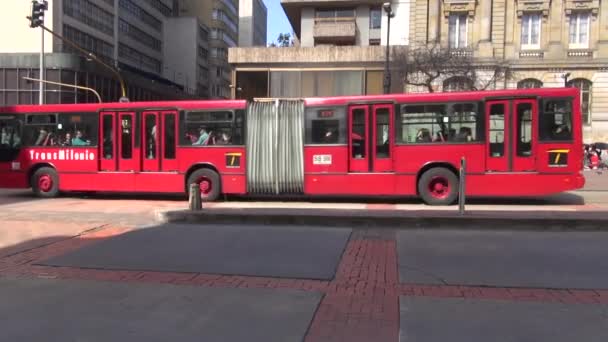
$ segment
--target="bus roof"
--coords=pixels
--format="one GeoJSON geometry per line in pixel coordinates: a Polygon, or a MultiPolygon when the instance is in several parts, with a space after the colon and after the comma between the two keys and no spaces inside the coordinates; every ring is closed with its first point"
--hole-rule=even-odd
{"type": "MultiPolygon", "coordinates": [[[[440,102],[463,101],[479,101],[489,99],[526,97],[539,97],[556,96],[573,97],[579,94],[577,88],[530,88],[526,89],[514,89],[479,91],[423,93],[397,93],[381,95],[354,95],[344,96],[300,98],[306,105],[313,106],[343,105],[374,102],[394,102],[398,103],[415,102],[440,102]]],[[[0,113],[69,112],[82,112],[140,110],[201,109],[245,109],[247,105],[247,100],[182,100],[180,101],[153,101],[120,103],[122,102],[104,103],[69,104],[31,105],[19,105],[0,107],[0,113]]],[[[272,99],[263,99],[267,101],[272,99]]]]}
{"type": "Polygon", "coordinates": [[[379,95],[353,96],[319,97],[306,98],[305,103],[310,106],[335,105],[340,105],[356,103],[377,102],[395,102],[399,103],[412,102],[440,102],[463,101],[479,101],[489,99],[527,97],[527,98],[536,97],[561,96],[568,97],[577,96],[578,92],[578,88],[530,88],[526,89],[513,89],[497,90],[477,91],[455,92],[415,93],[406,93],[379,95]]]}
{"type": "Polygon", "coordinates": [[[129,102],[123,103],[119,102],[107,103],[65,104],[33,105],[19,105],[0,107],[0,112],[4,113],[8,112],[13,113],[54,112],[82,112],[138,110],[138,109],[159,110],[182,109],[245,109],[247,104],[245,100],[184,100],[182,101],[159,101],[129,102]]]}

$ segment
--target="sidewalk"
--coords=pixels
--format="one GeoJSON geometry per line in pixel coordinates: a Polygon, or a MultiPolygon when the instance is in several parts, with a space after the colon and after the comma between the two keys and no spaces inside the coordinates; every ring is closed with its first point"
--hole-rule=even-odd
{"type": "Polygon", "coordinates": [[[458,206],[429,206],[422,204],[377,204],[343,203],[293,202],[221,202],[217,203],[204,203],[202,211],[178,210],[156,210],[156,218],[161,222],[278,224],[366,227],[411,228],[473,228],[477,229],[486,227],[516,229],[560,229],[595,230],[608,229],[608,204],[562,205],[494,205],[480,204],[466,205],[464,213],[460,214],[458,206]]]}

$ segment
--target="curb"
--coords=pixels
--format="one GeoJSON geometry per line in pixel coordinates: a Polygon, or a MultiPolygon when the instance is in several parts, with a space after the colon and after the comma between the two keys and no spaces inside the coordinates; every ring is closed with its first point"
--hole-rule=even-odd
{"type": "Polygon", "coordinates": [[[303,225],[356,228],[423,229],[462,229],[481,230],[488,229],[560,231],[569,230],[608,231],[608,213],[600,212],[549,212],[537,211],[529,212],[507,211],[470,211],[460,215],[457,211],[427,210],[409,211],[321,209],[259,208],[220,208],[216,209],[204,209],[200,211],[178,210],[156,211],[156,218],[159,223],[235,224],[280,225],[303,225]]]}

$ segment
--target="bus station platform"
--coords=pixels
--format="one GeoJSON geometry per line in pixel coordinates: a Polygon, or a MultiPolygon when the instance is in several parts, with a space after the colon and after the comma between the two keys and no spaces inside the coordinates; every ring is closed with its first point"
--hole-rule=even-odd
{"type": "Polygon", "coordinates": [[[158,221],[166,223],[188,222],[192,223],[227,224],[305,225],[342,227],[407,229],[430,228],[483,229],[566,230],[608,230],[608,204],[535,204],[531,202],[524,204],[466,204],[462,213],[458,205],[450,206],[429,206],[422,204],[400,204],[313,202],[240,201],[238,202],[225,202],[203,203],[201,210],[183,210],[167,209],[157,210],[156,217],[158,221]]]}

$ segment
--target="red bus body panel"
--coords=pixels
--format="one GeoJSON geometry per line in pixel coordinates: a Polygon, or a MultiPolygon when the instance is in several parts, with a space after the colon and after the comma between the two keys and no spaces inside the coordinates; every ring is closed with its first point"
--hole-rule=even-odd
{"type": "MultiPolygon", "coordinates": [[[[538,112],[536,97],[570,97],[574,108],[573,139],[571,143],[539,141],[537,125],[533,127],[533,157],[518,162],[520,170],[505,172],[491,172],[487,170],[486,156],[489,148],[486,143],[396,144],[393,135],[395,128],[391,127],[390,159],[384,159],[379,167],[371,166],[367,169],[367,161],[355,165],[355,171],[351,163],[351,144],[319,145],[304,145],[304,195],[384,195],[407,196],[417,195],[417,182],[421,172],[430,166],[443,166],[458,170],[462,158],[466,158],[466,194],[472,196],[535,196],[552,194],[581,188],[584,184],[582,169],[582,130],[577,89],[542,89],[535,89],[453,93],[415,94],[395,94],[372,96],[350,96],[304,99],[306,106],[343,106],[347,108],[367,108],[367,117],[371,117],[376,106],[384,107],[388,104],[466,101],[521,101],[532,103],[538,112]],[[547,158],[551,150],[567,150],[573,162],[562,168],[550,167],[547,158]],[[315,163],[315,156],[329,156],[330,163],[315,163]]],[[[126,162],[119,159],[105,160],[100,159],[101,147],[82,148],[56,147],[23,147],[13,162],[0,162],[0,188],[27,188],[33,170],[41,165],[48,165],[56,169],[60,177],[60,191],[96,191],[182,193],[186,192],[186,179],[190,171],[201,165],[216,169],[221,177],[222,194],[247,194],[247,151],[245,146],[220,146],[194,147],[177,145],[175,159],[157,162],[145,160],[144,146],[133,140],[132,158],[126,162]],[[229,165],[232,155],[240,155],[239,165],[229,165]]],[[[238,100],[188,101],[28,106],[16,106],[0,108],[0,113],[20,114],[43,112],[64,113],[81,112],[113,113],[120,118],[129,113],[158,113],[156,123],[165,125],[165,113],[174,113],[178,117],[181,110],[196,109],[247,109],[247,102],[238,100]]],[[[391,126],[399,116],[394,106],[390,109],[391,126]]],[[[377,133],[374,128],[373,137],[376,141],[377,133]]]]}

